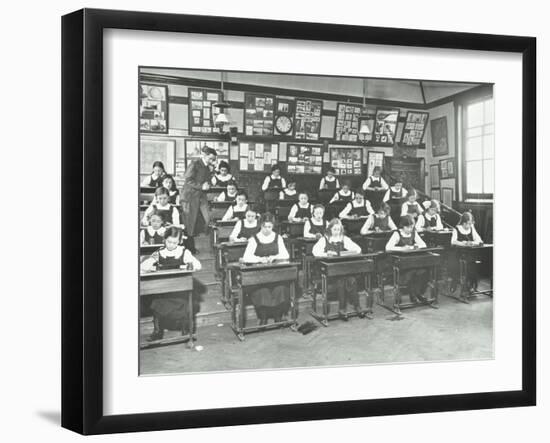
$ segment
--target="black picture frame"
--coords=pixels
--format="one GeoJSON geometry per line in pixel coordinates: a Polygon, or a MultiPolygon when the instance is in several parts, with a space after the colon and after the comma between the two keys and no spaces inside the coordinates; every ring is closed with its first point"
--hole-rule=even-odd
{"type": "Polygon", "coordinates": [[[62,426],[83,434],[96,434],[311,420],[525,406],[536,405],[536,149],[536,38],[526,37],[354,26],[221,17],[84,9],[62,17],[62,366],[62,426]],[[521,297],[522,343],[522,387],[511,391],[463,393],[459,394],[296,404],[288,404],[120,415],[105,415],[103,409],[103,178],[103,31],[107,29],[119,29],[280,38],[282,28],[286,44],[292,39],[438,48],[509,52],[522,54],[523,73],[522,126],[523,199],[522,204],[522,293],[521,297]]]}
{"type": "Polygon", "coordinates": [[[432,146],[432,157],[438,157],[450,154],[449,153],[448,138],[448,130],[447,117],[443,116],[435,119],[430,120],[430,126],[432,146]]]}
{"type": "Polygon", "coordinates": [[[448,158],[439,160],[439,174],[440,180],[452,179],[456,179],[456,172],[457,166],[455,158],[448,158]],[[451,165],[451,172],[449,172],[449,165],[451,165]]]}
{"type": "Polygon", "coordinates": [[[371,145],[376,146],[380,146],[391,147],[397,144],[397,128],[399,123],[400,109],[396,108],[378,107],[375,112],[375,116],[374,123],[373,133],[371,141],[371,145]],[[397,113],[393,137],[393,141],[383,141],[384,133],[380,134],[378,130],[377,125],[378,117],[379,113],[397,113]],[[380,140],[377,140],[377,136],[380,136],[380,140]]]}
{"type": "Polygon", "coordinates": [[[403,125],[403,129],[401,133],[401,138],[400,143],[402,147],[417,148],[421,145],[424,138],[429,119],[429,112],[421,111],[412,111],[408,110],[406,114],[405,121],[403,125]],[[409,116],[416,115],[422,115],[426,117],[426,119],[423,125],[421,136],[419,138],[419,142],[414,144],[409,144],[404,141],[406,134],[410,134],[410,129],[407,128],[407,124],[409,123],[409,116]]]}

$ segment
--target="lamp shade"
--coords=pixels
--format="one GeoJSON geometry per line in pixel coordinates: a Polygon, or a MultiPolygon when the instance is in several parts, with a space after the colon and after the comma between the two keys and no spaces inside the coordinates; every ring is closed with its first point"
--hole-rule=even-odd
{"type": "Polygon", "coordinates": [[[371,133],[368,124],[366,120],[362,120],[360,128],[359,133],[367,135],[371,133]]]}
{"type": "Polygon", "coordinates": [[[222,112],[223,113],[219,113],[215,119],[215,124],[218,125],[225,125],[229,123],[229,121],[226,115],[222,112]]]}

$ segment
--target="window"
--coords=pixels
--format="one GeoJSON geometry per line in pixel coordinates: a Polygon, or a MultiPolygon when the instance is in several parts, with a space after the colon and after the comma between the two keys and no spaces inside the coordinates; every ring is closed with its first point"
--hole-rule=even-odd
{"type": "Polygon", "coordinates": [[[494,116],[493,97],[469,103],[462,107],[463,111],[462,155],[463,165],[463,175],[462,173],[464,195],[466,199],[492,199],[494,190],[494,116]]]}

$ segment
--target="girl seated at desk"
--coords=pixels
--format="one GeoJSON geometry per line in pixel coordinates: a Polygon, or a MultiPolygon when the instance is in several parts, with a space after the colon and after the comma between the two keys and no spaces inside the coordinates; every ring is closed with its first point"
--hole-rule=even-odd
{"type": "Polygon", "coordinates": [[[363,184],[362,188],[365,193],[365,197],[372,203],[375,209],[378,209],[384,197],[386,192],[389,188],[385,180],[381,177],[382,167],[376,166],[373,170],[373,175],[369,176],[363,184]]]}
{"type": "Polygon", "coordinates": [[[162,186],[162,179],[166,174],[164,166],[161,161],[154,161],[151,174],[144,179],[141,186],[146,187],[157,188],[162,186]]]}
{"type": "Polygon", "coordinates": [[[326,220],[324,220],[324,216],[325,210],[324,206],[320,204],[316,204],[313,208],[312,217],[306,219],[304,226],[304,232],[303,236],[306,238],[314,238],[318,239],[324,235],[327,224],[326,220]]]}
{"type": "Polygon", "coordinates": [[[342,188],[334,194],[334,195],[328,204],[338,201],[347,202],[351,202],[354,198],[355,194],[350,188],[350,183],[347,181],[342,184],[342,188]]]}
{"type": "MultiPolygon", "coordinates": [[[[182,331],[182,335],[194,334],[197,330],[190,331],[189,314],[188,298],[185,292],[180,293],[171,293],[167,295],[158,294],[159,296],[154,298],[151,304],[151,308],[153,312],[153,321],[154,329],[148,341],[159,340],[163,338],[165,329],[182,331]]],[[[182,243],[182,230],[175,227],[168,227],[164,235],[164,246],[141,263],[141,272],[152,272],[163,269],[176,269],[201,270],[201,264],[182,243]]],[[[200,309],[200,303],[203,295],[206,291],[206,287],[199,281],[193,278],[193,290],[192,305],[194,317],[200,309]]]]}
{"type": "MultiPolygon", "coordinates": [[[[289,260],[289,254],[286,248],[282,237],[274,231],[275,217],[269,213],[261,215],[260,222],[260,231],[249,239],[243,258],[243,262],[252,264],[261,263],[269,263],[275,260],[289,260]]],[[[260,325],[266,325],[269,318],[273,318],[275,322],[280,322],[287,313],[290,307],[289,298],[290,300],[289,287],[283,284],[274,283],[252,288],[249,293],[250,299],[255,309],[260,325]]]]}
{"type": "Polygon", "coordinates": [[[150,225],[140,231],[140,245],[162,245],[164,242],[164,234],[166,230],[163,226],[163,222],[162,218],[159,214],[155,212],[149,217],[149,221],[150,225]]]}
{"type": "Polygon", "coordinates": [[[276,164],[271,167],[271,174],[265,177],[264,181],[261,188],[263,192],[270,190],[277,190],[279,191],[287,187],[285,179],[281,175],[281,169],[279,165],[276,164]]]}
{"type": "MultiPolygon", "coordinates": [[[[400,224],[400,228],[393,233],[385,247],[387,252],[396,251],[404,251],[427,247],[425,243],[415,229],[415,221],[412,215],[408,214],[401,217],[400,224]]],[[[407,286],[410,299],[412,303],[417,303],[418,301],[425,302],[427,298],[423,297],[428,285],[429,274],[426,269],[414,269],[401,274],[399,285],[400,284],[407,286]]]]}
{"type": "Polygon", "coordinates": [[[171,175],[165,175],[162,180],[162,186],[168,190],[169,196],[168,200],[170,204],[175,205],[179,205],[180,201],[180,194],[174,179],[171,175]]]}
{"type": "Polygon", "coordinates": [[[248,197],[245,191],[239,191],[236,196],[234,204],[228,208],[226,212],[222,218],[222,221],[227,221],[237,219],[241,220],[245,218],[246,213],[248,209],[248,197]]]}
{"type": "Polygon", "coordinates": [[[258,233],[260,229],[260,225],[257,217],[257,213],[252,207],[248,207],[244,219],[238,220],[233,229],[230,235],[229,240],[232,242],[243,242],[248,241],[248,239],[258,233]]]}
{"type": "MultiPolygon", "coordinates": [[[[464,212],[461,217],[458,224],[452,233],[451,240],[451,245],[464,247],[481,245],[483,243],[481,238],[474,227],[475,221],[471,212],[464,212]]],[[[478,271],[475,262],[467,265],[466,285],[470,292],[477,291],[478,281],[478,271]]],[[[451,293],[456,290],[459,277],[459,269],[458,256],[455,252],[449,259],[449,264],[452,281],[451,284],[451,293]]]]}
{"type": "MultiPolygon", "coordinates": [[[[312,251],[313,256],[318,257],[327,257],[338,256],[344,251],[354,254],[361,254],[361,247],[345,235],[343,226],[340,220],[336,218],[330,221],[326,229],[326,234],[321,237],[314,245],[312,251]]],[[[345,276],[347,277],[335,279],[336,281],[329,281],[329,284],[336,283],[336,290],[339,303],[339,314],[343,319],[347,319],[346,310],[348,302],[352,305],[357,312],[361,312],[360,301],[359,302],[357,279],[353,276],[345,276]]]]}
{"type": "Polygon", "coordinates": [[[401,205],[406,197],[407,196],[407,192],[403,187],[402,181],[396,181],[393,186],[388,189],[383,199],[383,201],[391,205],[393,204],[397,204],[401,205]]]}
{"type": "Polygon", "coordinates": [[[415,221],[419,215],[422,214],[423,210],[422,206],[417,202],[418,195],[414,189],[411,189],[407,194],[407,201],[402,204],[401,211],[401,217],[407,215],[411,215],[414,217],[415,221]]]}
{"type": "Polygon", "coordinates": [[[374,211],[369,200],[365,200],[364,196],[360,193],[355,193],[355,196],[353,200],[345,206],[343,210],[339,213],[339,218],[351,218],[366,217],[374,213],[374,211]]]}
{"type": "Polygon", "coordinates": [[[294,204],[291,208],[287,219],[291,222],[299,222],[304,221],[311,217],[312,211],[312,206],[309,202],[309,198],[307,192],[300,192],[298,196],[298,202],[294,204]]]}
{"type": "Polygon", "coordinates": [[[234,181],[230,181],[229,183],[228,181],[226,188],[216,197],[216,201],[219,202],[234,202],[236,198],[238,192],[237,185],[234,181]]]}
{"type": "Polygon", "coordinates": [[[173,205],[169,203],[169,191],[163,187],[158,187],[155,192],[155,198],[149,207],[145,211],[142,221],[142,226],[149,226],[150,222],[150,218],[153,213],[160,215],[163,220],[164,226],[174,225],[183,227],[180,222],[180,214],[177,208],[173,205]]]}
{"type": "Polygon", "coordinates": [[[289,179],[287,183],[287,187],[280,192],[279,195],[279,199],[282,200],[292,200],[294,201],[298,199],[298,194],[296,190],[296,182],[293,180],[289,179]]]}
{"type": "Polygon", "coordinates": [[[429,200],[425,202],[424,201],[423,205],[425,209],[425,213],[418,216],[416,225],[416,229],[420,232],[425,230],[430,231],[440,231],[444,229],[439,212],[440,208],[439,203],[435,200],[429,200]]]}
{"type": "Polygon", "coordinates": [[[230,167],[228,163],[224,161],[220,161],[218,165],[218,172],[213,175],[211,179],[211,183],[213,187],[227,187],[230,182],[234,182],[234,178],[230,172],[230,167]]]}
{"type": "Polygon", "coordinates": [[[326,172],[326,174],[321,180],[319,186],[319,190],[336,190],[340,188],[339,180],[335,176],[335,170],[333,167],[329,167],[326,172]]]}
{"type": "Polygon", "coordinates": [[[390,206],[386,203],[382,203],[375,214],[370,214],[360,231],[361,235],[366,235],[370,233],[376,232],[393,231],[398,230],[394,223],[390,215],[391,210],[390,206]]]}

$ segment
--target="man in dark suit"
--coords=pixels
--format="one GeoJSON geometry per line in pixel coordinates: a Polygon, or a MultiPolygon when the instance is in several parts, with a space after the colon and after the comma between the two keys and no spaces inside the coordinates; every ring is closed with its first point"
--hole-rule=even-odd
{"type": "Polygon", "coordinates": [[[209,220],[209,207],[206,193],[210,187],[211,172],[216,162],[217,152],[208,146],[202,149],[202,155],[200,159],[193,160],[188,166],[184,175],[185,180],[182,193],[182,206],[186,227],[190,235],[197,235],[196,229],[199,213],[201,214],[207,227],[209,220]]]}

